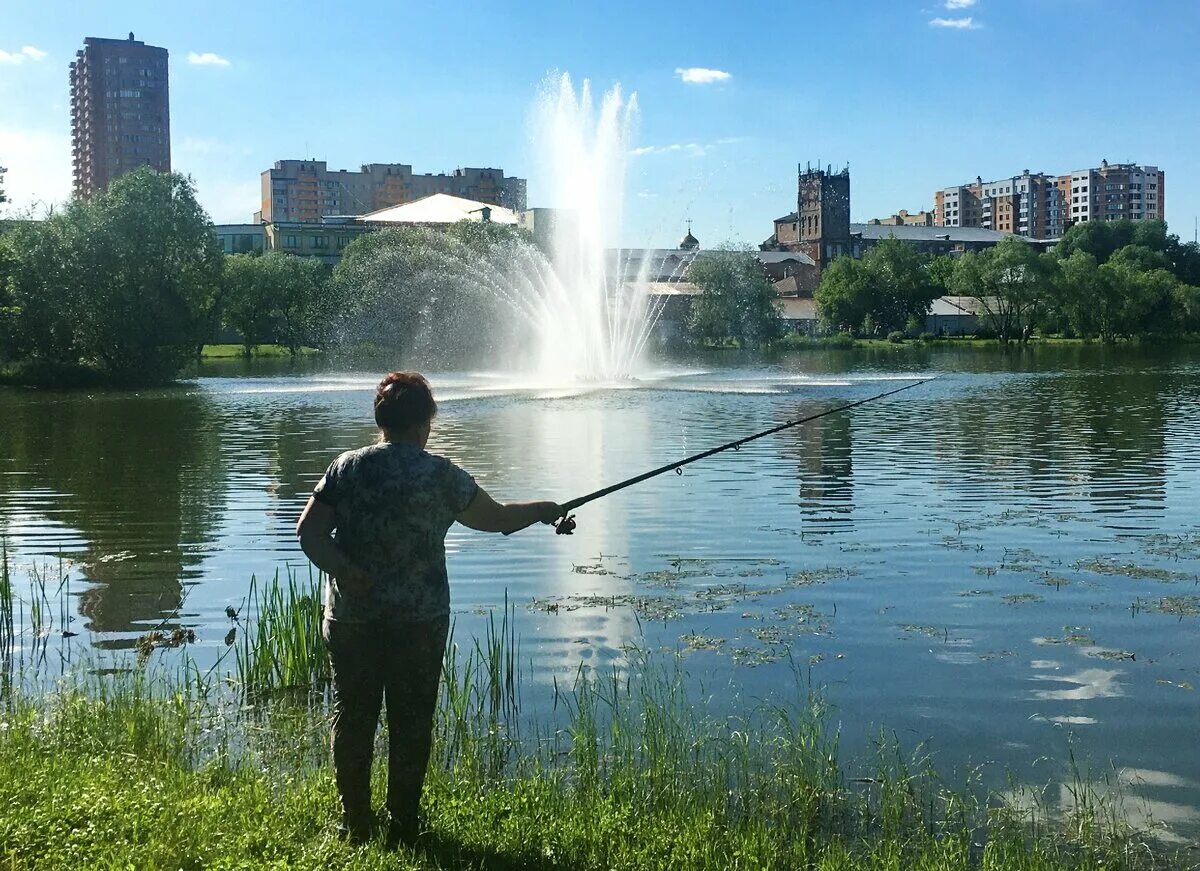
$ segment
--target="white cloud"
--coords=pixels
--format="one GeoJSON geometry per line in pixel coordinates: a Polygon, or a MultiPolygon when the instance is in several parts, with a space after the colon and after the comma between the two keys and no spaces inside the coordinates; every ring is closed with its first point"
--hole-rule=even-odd
{"type": "Polygon", "coordinates": [[[944,4],[946,9],[953,10],[963,9],[972,7],[976,4],[977,0],[945,0],[944,4]]]}
{"type": "Polygon", "coordinates": [[[690,84],[708,84],[726,81],[731,78],[731,73],[722,70],[698,67],[676,68],[675,72],[682,82],[690,84]]]}
{"type": "Polygon", "coordinates": [[[0,63],[13,65],[20,64],[28,59],[39,61],[46,57],[47,53],[42,50],[30,45],[25,45],[19,51],[11,52],[0,49],[0,63]]]}
{"type": "Polygon", "coordinates": [[[979,29],[981,25],[975,23],[974,18],[969,16],[962,18],[948,18],[940,17],[934,18],[929,22],[931,26],[941,28],[968,30],[979,29]]]}
{"type": "Polygon", "coordinates": [[[630,150],[630,156],[639,156],[656,154],[685,153],[690,156],[697,157],[705,156],[711,146],[698,143],[674,143],[669,145],[659,146],[644,146],[630,150]]]}
{"type": "Polygon", "coordinates": [[[196,52],[189,52],[188,57],[188,64],[206,66],[216,66],[227,67],[232,64],[229,60],[215,53],[211,52],[198,53],[196,52]]]}

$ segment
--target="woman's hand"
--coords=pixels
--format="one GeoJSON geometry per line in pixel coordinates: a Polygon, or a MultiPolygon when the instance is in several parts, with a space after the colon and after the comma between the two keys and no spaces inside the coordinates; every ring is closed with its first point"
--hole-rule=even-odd
{"type": "Polygon", "coordinates": [[[539,522],[545,524],[549,525],[553,524],[565,514],[563,507],[557,503],[550,501],[533,502],[531,506],[535,512],[539,522]]]}
{"type": "Polygon", "coordinates": [[[342,567],[333,578],[341,591],[356,595],[362,595],[368,592],[374,584],[374,578],[356,567],[347,564],[342,567]]]}

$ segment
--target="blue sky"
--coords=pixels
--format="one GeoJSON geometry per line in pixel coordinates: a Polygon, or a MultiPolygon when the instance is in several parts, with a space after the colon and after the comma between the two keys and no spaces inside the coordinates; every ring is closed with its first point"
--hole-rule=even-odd
{"type": "Polygon", "coordinates": [[[440,4],[401,2],[78,2],[9,0],[0,16],[0,164],[9,167],[7,186],[19,205],[64,199],[71,189],[67,65],[85,36],[136,37],[170,49],[173,167],[194,176],[201,199],[217,222],[248,220],[257,203],[259,173],[281,157],[314,157],[351,170],[366,162],[410,162],[418,172],[491,165],[529,178],[529,205],[543,205],[546,187],[532,155],[528,119],[540,83],[551,69],[637,92],[642,113],[635,145],[654,150],[631,158],[625,244],[674,244],[690,216],[701,243],[758,242],[770,233],[772,218],[794,209],[797,162],[850,163],[854,220],[931,206],[934,189],[982,176],[995,179],[1024,170],[1064,172],[1110,160],[1154,164],[1166,170],[1167,217],[1174,230],[1190,240],[1200,203],[1199,3],[1194,0],[780,0],[776,2],[541,2],[440,4]],[[709,81],[685,82],[678,69],[719,70],[709,81]]]}

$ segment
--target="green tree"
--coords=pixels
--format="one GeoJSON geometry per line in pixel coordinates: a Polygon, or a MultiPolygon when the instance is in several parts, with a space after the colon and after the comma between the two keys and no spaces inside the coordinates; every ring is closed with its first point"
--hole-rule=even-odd
{"type": "Polygon", "coordinates": [[[79,358],[73,315],[77,302],[77,288],[74,282],[75,272],[66,216],[58,212],[42,222],[16,222],[0,238],[0,259],[4,260],[6,273],[5,310],[7,356],[11,359],[25,359],[56,364],[75,364],[79,358]]]}
{"type": "Polygon", "coordinates": [[[145,166],[118,178],[107,191],[88,201],[71,203],[66,212],[73,278],[77,286],[76,337],[82,358],[99,362],[109,372],[120,379],[172,378],[206,341],[218,302],[223,258],[209,218],[197,202],[191,181],[178,173],[160,174],[145,166]]]}
{"type": "Polygon", "coordinates": [[[823,326],[831,331],[856,333],[863,329],[864,323],[869,319],[873,320],[871,313],[874,309],[876,300],[866,268],[861,261],[844,255],[835,259],[823,273],[819,284],[814,293],[818,316],[823,326]]]}
{"type": "Polygon", "coordinates": [[[1156,264],[1161,255],[1140,246],[1129,245],[1117,252],[1105,263],[1099,265],[1094,256],[1078,249],[1062,263],[1063,307],[1074,331],[1083,337],[1097,337],[1107,343],[1139,335],[1174,332],[1186,329],[1191,293],[1165,267],[1156,264]]]}
{"type": "Polygon", "coordinates": [[[910,322],[924,322],[933,300],[945,291],[931,277],[926,260],[911,244],[890,236],[872,247],[860,262],[840,257],[826,271],[814,295],[822,323],[828,328],[868,334],[887,333],[907,327],[910,322]]]}
{"type": "Polygon", "coordinates": [[[226,256],[224,265],[222,319],[225,325],[238,333],[242,341],[244,355],[249,357],[255,345],[267,343],[274,338],[274,321],[273,302],[266,278],[266,272],[259,263],[266,257],[252,254],[236,254],[226,256]]]}
{"type": "Polygon", "coordinates": [[[935,255],[929,259],[926,269],[929,283],[932,289],[936,290],[939,295],[953,294],[952,280],[956,259],[948,255],[935,255]]]}
{"type": "Polygon", "coordinates": [[[223,314],[224,323],[241,334],[245,356],[249,356],[254,345],[269,342],[277,342],[287,347],[293,357],[304,344],[319,345],[323,343],[328,315],[325,293],[326,269],[316,260],[279,252],[269,252],[263,255],[243,254],[230,255],[225,259],[223,314]]]}
{"type": "Polygon", "coordinates": [[[326,294],[331,312],[336,310],[335,337],[340,343],[396,352],[415,352],[427,361],[457,361],[498,348],[506,329],[514,329],[512,313],[521,303],[513,297],[512,287],[528,282],[532,271],[546,264],[528,232],[512,226],[466,220],[444,228],[403,227],[360,236],[345,249],[326,294]]]}
{"type": "Polygon", "coordinates": [[[693,336],[699,340],[735,341],[744,347],[757,347],[778,337],[783,329],[782,313],[777,294],[755,254],[747,250],[707,252],[693,260],[686,277],[702,291],[693,300],[689,324],[693,336]]]}
{"type": "Polygon", "coordinates": [[[161,174],[143,167],[116,180],[107,191],[88,201],[74,201],[64,210],[4,235],[10,263],[9,294],[15,313],[16,342],[24,358],[93,365],[122,381],[151,381],[173,377],[208,338],[219,300],[222,255],[207,216],[198,204],[191,182],[179,174],[161,174]]]}
{"type": "Polygon", "coordinates": [[[979,306],[983,322],[1005,344],[1023,336],[1023,329],[1036,320],[1049,295],[1050,278],[1046,273],[1047,265],[1026,242],[1016,236],[1007,236],[995,246],[980,253],[970,252],[959,258],[953,273],[952,284],[958,295],[974,298],[979,306]]]}

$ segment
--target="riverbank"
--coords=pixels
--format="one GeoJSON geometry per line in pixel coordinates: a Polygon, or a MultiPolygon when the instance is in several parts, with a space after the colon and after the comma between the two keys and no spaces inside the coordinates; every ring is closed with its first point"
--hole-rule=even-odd
{"type": "MultiPolygon", "coordinates": [[[[842,761],[819,692],[717,718],[687,690],[692,684],[679,657],[633,652],[614,670],[580,670],[574,686],[524,684],[513,626],[506,617],[490,620],[481,639],[451,639],[435,727],[435,744],[426,797],[428,833],[415,851],[388,852],[380,839],[356,848],[336,838],[337,798],[327,754],[328,686],[312,584],[290,579],[253,589],[242,611],[243,631],[230,641],[237,669],[200,671],[187,656],[187,643],[146,636],[138,654],[95,654],[114,661],[78,662],[45,693],[19,668],[0,683],[0,867],[180,867],[595,869],[948,869],[1139,869],[1188,867],[1121,816],[1117,795],[1071,770],[1063,784],[1070,806],[1046,801],[1059,787],[984,793],[973,780],[952,787],[927,761],[881,736],[874,759],[842,761]],[[542,714],[536,718],[522,707],[535,695],[542,714]]],[[[0,620],[1,652],[26,639],[10,620],[0,620]]],[[[375,796],[384,794],[381,765],[376,770],[375,796]]]]}
{"type": "MultiPolygon", "coordinates": [[[[82,389],[105,388],[122,389],[157,386],[175,383],[178,378],[131,377],[127,374],[117,378],[98,366],[81,363],[56,363],[44,361],[17,361],[5,364],[0,362],[0,386],[33,387],[60,389],[82,389]]],[[[251,346],[250,359],[286,359],[299,357],[312,358],[322,354],[319,350],[307,347],[299,348],[295,356],[284,346],[269,344],[251,346]]],[[[246,359],[245,347],[239,344],[210,344],[203,347],[199,358],[201,362],[246,359]]]]}
{"type": "Polygon", "coordinates": [[[1006,344],[995,338],[970,336],[935,336],[928,333],[913,337],[898,335],[887,338],[857,338],[847,333],[822,336],[814,336],[802,333],[790,333],[770,344],[769,351],[776,352],[815,350],[893,349],[905,348],[1003,350],[1026,347],[1102,347],[1119,348],[1189,346],[1200,344],[1200,335],[1175,336],[1168,339],[1132,339],[1110,344],[1094,339],[1071,338],[1060,336],[1035,336],[1023,343],[1013,341],[1006,344]]]}
{"type": "Polygon", "coordinates": [[[541,740],[542,750],[516,752],[503,719],[486,714],[487,699],[469,692],[443,701],[426,799],[429,832],[416,852],[388,852],[379,840],[358,849],[337,840],[337,797],[324,750],[323,708],[280,704],[238,714],[209,707],[182,686],[152,688],[133,679],[101,693],[67,690],[49,698],[9,700],[0,731],[0,780],[7,785],[0,807],[0,867],[170,867],[651,869],[810,868],[828,869],[1065,869],[1186,867],[1154,854],[1141,835],[1125,828],[1093,791],[1076,782],[1078,806],[1058,821],[1029,794],[1027,806],[948,790],[930,771],[909,766],[891,746],[861,777],[850,778],[839,768],[835,746],[812,713],[760,718],[756,726],[707,724],[695,709],[672,702],[673,683],[631,699],[597,682],[563,700],[576,706],[569,727],[541,740]]]}

